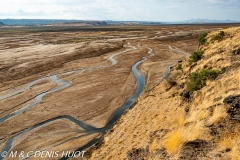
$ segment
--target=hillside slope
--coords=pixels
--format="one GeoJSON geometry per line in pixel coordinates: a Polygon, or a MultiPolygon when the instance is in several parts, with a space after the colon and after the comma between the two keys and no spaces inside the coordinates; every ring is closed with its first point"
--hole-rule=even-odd
{"type": "Polygon", "coordinates": [[[215,41],[212,39],[220,32],[218,31],[207,34],[207,42],[199,48],[205,52],[200,60],[189,65],[189,60],[182,62],[182,67],[177,71],[175,66],[167,79],[162,82],[152,90],[143,94],[138,100],[137,104],[125,114],[115,126],[112,131],[105,135],[103,145],[92,153],[91,159],[95,160],[98,159],[129,159],[133,160],[142,159],[153,159],[157,160],[162,159],[225,159],[240,159],[240,78],[240,27],[224,29],[225,36],[215,41]],[[216,77],[206,81],[206,86],[203,85],[190,96],[188,90],[187,84],[191,78],[192,73],[204,69],[209,70],[218,70],[220,74],[216,77]]]}

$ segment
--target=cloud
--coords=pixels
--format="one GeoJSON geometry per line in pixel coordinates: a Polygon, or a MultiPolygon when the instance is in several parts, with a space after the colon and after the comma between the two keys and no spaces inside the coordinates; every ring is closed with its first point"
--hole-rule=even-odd
{"type": "Polygon", "coordinates": [[[230,19],[240,20],[240,16],[238,11],[240,10],[240,0],[200,0],[196,1],[190,0],[66,0],[36,0],[38,1],[30,0],[2,0],[0,3],[0,18],[40,18],[69,19],[85,19],[108,20],[143,20],[160,21],[179,20],[183,20],[191,18],[206,18],[210,15],[215,15],[214,19],[222,19],[227,17],[230,19]]]}
{"type": "Polygon", "coordinates": [[[175,5],[170,5],[172,6],[167,6],[164,8],[169,9],[178,9],[182,7],[175,5]]]}

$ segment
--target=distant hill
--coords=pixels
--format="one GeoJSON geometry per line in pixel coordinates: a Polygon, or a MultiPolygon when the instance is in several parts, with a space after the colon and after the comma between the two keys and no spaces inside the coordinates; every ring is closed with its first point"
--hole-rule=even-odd
{"type": "Polygon", "coordinates": [[[73,20],[66,20],[48,19],[0,19],[0,21],[4,23],[6,25],[13,25],[11,26],[18,25],[30,26],[41,25],[45,25],[62,24],[67,25],[72,24],[77,25],[77,24],[81,25],[94,26],[102,25],[106,25],[108,24],[104,21],[95,21],[73,20]]]}
{"type": "Polygon", "coordinates": [[[106,25],[108,24],[104,21],[79,21],[75,22],[65,22],[61,24],[80,24],[83,23],[81,24],[85,23],[87,25],[99,26],[100,25],[106,25]]]}
{"type": "Polygon", "coordinates": [[[110,25],[159,25],[164,23],[162,22],[158,22],[144,21],[115,21],[107,20],[109,21],[105,21],[110,25]]]}
{"type": "Polygon", "coordinates": [[[14,26],[15,25],[27,26],[46,25],[55,25],[72,26],[70,25],[77,26],[96,26],[113,25],[155,25],[164,24],[161,22],[141,21],[116,21],[108,20],[104,21],[82,20],[69,20],[45,19],[0,19],[0,21],[4,23],[6,25],[14,26]]]}
{"type": "Polygon", "coordinates": [[[41,26],[45,25],[56,26],[96,26],[115,25],[153,25],[172,24],[201,24],[220,23],[239,23],[239,22],[231,20],[220,20],[200,19],[194,19],[182,21],[164,22],[141,21],[117,21],[107,20],[103,21],[99,20],[98,21],[90,20],[69,20],[49,19],[0,19],[0,26],[6,25],[9,26],[41,26]]]}
{"type": "Polygon", "coordinates": [[[179,21],[171,22],[167,22],[167,24],[200,24],[215,23],[237,23],[237,21],[230,20],[226,19],[228,20],[217,20],[203,19],[190,19],[192,20],[179,21]]]}

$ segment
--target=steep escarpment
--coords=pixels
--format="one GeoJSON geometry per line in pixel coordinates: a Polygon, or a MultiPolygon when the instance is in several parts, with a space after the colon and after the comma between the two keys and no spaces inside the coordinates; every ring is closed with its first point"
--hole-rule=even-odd
{"type": "Polygon", "coordinates": [[[138,100],[137,104],[124,115],[110,132],[105,135],[103,144],[96,150],[92,154],[91,159],[127,159],[131,160],[146,159],[179,159],[183,160],[188,159],[240,159],[240,73],[240,27],[236,27],[213,32],[203,35],[200,41],[202,44],[198,51],[194,52],[189,59],[174,66],[168,78],[163,81],[153,89],[144,93],[138,100]]]}

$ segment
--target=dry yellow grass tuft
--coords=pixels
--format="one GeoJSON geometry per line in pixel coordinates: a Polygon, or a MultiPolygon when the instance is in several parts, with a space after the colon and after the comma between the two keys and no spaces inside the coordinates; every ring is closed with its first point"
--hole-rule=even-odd
{"type": "Polygon", "coordinates": [[[218,123],[219,121],[227,116],[226,109],[224,106],[219,106],[214,109],[212,117],[211,116],[208,120],[208,125],[210,125],[218,123]]]}
{"type": "Polygon", "coordinates": [[[160,149],[163,145],[162,143],[163,143],[161,139],[155,138],[152,143],[150,147],[149,148],[150,153],[153,153],[156,149],[160,149]]]}
{"type": "Polygon", "coordinates": [[[208,118],[210,115],[209,111],[206,109],[202,109],[192,108],[194,109],[190,109],[190,113],[188,117],[187,117],[185,121],[188,122],[194,122],[208,118]]]}
{"type": "Polygon", "coordinates": [[[221,134],[221,136],[218,142],[218,149],[221,151],[226,150],[230,150],[230,152],[229,156],[230,156],[232,160],[239,160],[240,158],[240,124],[236,124],[232,129],[231,127],[231,131],[227,130],[226,129],[225,133],[221,134]]]}
{"type": "Polygon", "coordinates": [[[240,149],[239,144],[240,146],[239,142],[237,145],[236,142],[232,149],[231,153],[230,153],[232,160],[239,160],[240,158],[240,149]]]}
{"type": "Polygon", "coordinates": [[[179,126],[183,127],[185,124],[185,119],[183,115],[184,114],[179,114],[176,119],[176,120],[179,125],[179,126]]]}
{"type": "Polygon", "coordinates": [[[222,135],[222,136],[219,141],[218,144],[220,150],[222,150],[231,149],[235,140],[239,137],[234,134],[230,133],[229,133],[227,134],[222,135]]]}
{"type": "Polygon", "coordinates": [[[156,141],[158,140],[154,139],[149,149],[149,150],[152,154],[156,149],[157,142],[156,141]]]}
{"type": "Polygon", "coordinates": [[[239,160],[240,158],[240,135],[238,134],[229,133],[224,135],[223,135],[219,141],[218,145],[220,150],[228,150],[226,149],[230,150],[230,155],[232,160],[239,160]]]}
{"type": "Polygon", "coordinates": [[[170,155],[177,155],[179,152],[184,142],[184,130],[183,128],[179,128],[175,130],[174,130],[167,135],[166,138],[165,143],[165,147],[167,151],[170,155]]]}
{"type": "Polygon", "coordinates": [[[199,139],[210,140],[211,138],[211,137],[209,133],[209,129],[205,126],[204,121],[198,121],[195,123],[193,123],[188,126],[187,128],[186,126],[185,133],[186,141],[193,141],[197,139],[199,139]]]}
{"type": "Polygon", "coordinates": [[[183,144],[189,141],[193,141],[197,139],[211,140],[211,136],[209,132],[209,129],[204,125],[204,121],[197,121],[197,122],[189,124],[188,126],[181,126],[178,128],[172,131],[165,137],[164,146],[169,154],[173,156],[173,157],[177,157],[180,151],[183,144]]]}

